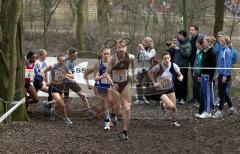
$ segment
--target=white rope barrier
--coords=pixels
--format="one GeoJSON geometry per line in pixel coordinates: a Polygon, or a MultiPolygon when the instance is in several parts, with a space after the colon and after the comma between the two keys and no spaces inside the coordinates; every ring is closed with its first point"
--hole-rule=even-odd
{"type": "Polygon", "coordinates": [[[16,104],[14,106],[3,115],[0,117],[0,123],[1,123],[11,114],[21,105],[24,103],[25,103],[25,98],[21,99],[23,100],[18,101],[14,101],[13,104],[16,104]]]}

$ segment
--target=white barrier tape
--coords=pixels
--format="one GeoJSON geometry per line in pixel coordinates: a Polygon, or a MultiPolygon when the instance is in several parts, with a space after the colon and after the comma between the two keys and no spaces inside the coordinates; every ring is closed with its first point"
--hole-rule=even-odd
{"type": "Polygon", "coordinates": [[[0,116],[0,123],[4,121],[11,113],[12,115],[12,112],[16,110],[18,107],[24,103],[25,103],[25,98],[21,99],[23,100],[18,101],[14,101],[14,103],[16,103],[14,106],[3,115],[2,116],[1,118],[0,116]]]}
{"type": "Polygon", "coordinates": [[[213,69],[218,70],[222,69],[220,70],[226,70],[224,69],[231,70],[240,70],[240,68],[236,67],[237,68],[228,68],[214,67],[178,67],[181,69],[207,69],[205,70],[211,69],[212,70],[213,69]]]}

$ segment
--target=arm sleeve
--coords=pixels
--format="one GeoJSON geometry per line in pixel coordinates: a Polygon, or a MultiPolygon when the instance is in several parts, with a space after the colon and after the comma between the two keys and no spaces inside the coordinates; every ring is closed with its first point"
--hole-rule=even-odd
{"type": "Polygon", "coordinates": [[[181,49],[177,50],[177,52],[180,52],[183,57],[188,58],[189,58],[190,54],[191,54],[191,50],[192,48],[190,43],[187,43],[187,44],[181,47],[182,46],[178,47],[181,49]]]}
{"type": "Polygon", "coordinates": [[[232,65],[236,64],[236,63],[238,59],[238,51],[234,48],[232,48],[232,56],[233,54],[232,61],[232,65]]]}
{"type": "MultiPolygon", "coordinates": [[[[217,64],[217,52],[215,48],[214,47],[211,53],[211,66],[209,67],[216,68],[217,64]]],[[[212,81],[215,74],[216,69],[211,69],[210,73],[209,71],[210,77],[210,79],[208,80],[212,81]]]]}
{"type": "Polygon", "coordinates": [[[233,68],[232,67],[232,55],[230,49],[228,49],[225,54],[225,68],[226,68],[228,69],[225,69],[224,74],[224,76],[226,76],[230,75],[231,71],[232,70],[228,68],[233,68]]]}
{"type": "Polygon", "coordinates": [[[181,73],[180,70],[180,69],[177,64],[173,63],[173,66],[176,73],[181,73]]]}

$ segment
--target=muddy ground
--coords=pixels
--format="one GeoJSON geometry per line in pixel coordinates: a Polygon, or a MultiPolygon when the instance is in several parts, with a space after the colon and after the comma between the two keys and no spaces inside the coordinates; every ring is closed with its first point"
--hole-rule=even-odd
{"type": "MultiPolygon", "coordinates": [[[[240,153],[240,115],[235,115],[229,116],[225,115],[223,119],[219,120],[211,119],[197,119],[192,116],[196,113],[196,109],[192,104],[178,105],[179,122],[182,126],[178,128],[170,127],[170,121],[165,117],[165,113],[161,110],[159,105],[155,103],[148,105],[133,105],[132,115],[132,119],[129,130],[129,141],[121,141],[117,136],[121,131],[122,125],[116,127],[112,127],[110,131],[104,131],[102,120],[90,117],[82,112],[82,108],[79,104],[79,100],[76,98],[68,101],[72,103],[69,105],[70,115],[75,125],[69,126],[65,125],[62,119],[57,117],[55,121],[50,121],[47,115],[40,104],[32,105],[29,110],[33,112],[29,114],[30,118],[30,122],[16,122],[8,124],[0,125],[0,153],[240,153]]],[[[90,98],[91,105],[94,106],[97,102],[96,98],[90,98]]],[[[235,100],[235,104],[238,111],[240,110],[239,100],[235,100]]]]}

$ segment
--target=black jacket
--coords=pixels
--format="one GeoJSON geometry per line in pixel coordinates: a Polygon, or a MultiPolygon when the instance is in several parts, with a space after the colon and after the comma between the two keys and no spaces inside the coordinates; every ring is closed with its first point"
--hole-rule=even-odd
{"type": "Polygon", "coordinates": [[[202,67],[201,74],[208,74],[209,76],[209,81],[212,81],[213,79],[214,74],[216,69],[204,69],[204,67],[207,67],[216,68],[217,64],[217,50],[213,47],[212,47],[207,50],[208,51],[203,53],[202,62],[202,67]]]}
{"type": "Polygon", "coordinates": [[[188,67],[189,65],[189,57],[191,53],[191,45],[188,39],[183,40],[185,41],[179,41],[178,47],[181,49],[176,50],[175,53],[173,61],[175,63],[180,67],[188,67]]]}
{"type": "Polygon", "coordinates": [[[197,47],[196,46],[196,42],[198,37],[198,33],[195,37],[192,37],[190,41],[192,48],[190,56],[190,62],[191,66],[194,66],[194,62],[196,57],[197,47]]]}

